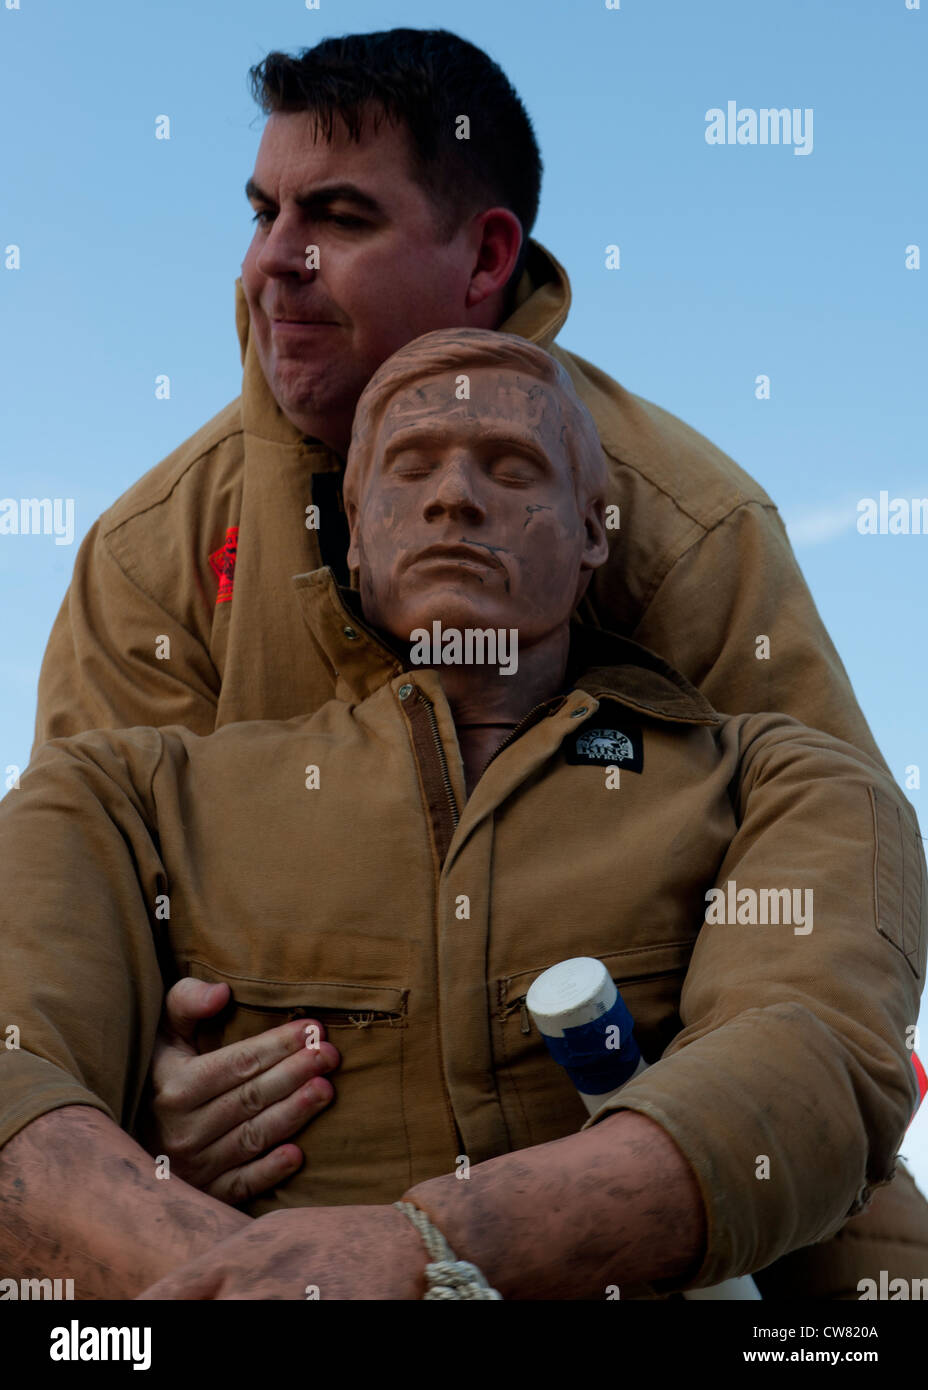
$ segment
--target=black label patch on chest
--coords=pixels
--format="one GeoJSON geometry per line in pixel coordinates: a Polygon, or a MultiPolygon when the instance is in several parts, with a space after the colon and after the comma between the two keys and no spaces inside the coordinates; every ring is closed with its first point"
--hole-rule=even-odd
{"type": "Polygon", "coordinates": [[[588,724],[564,742],[567,763],[574,765],[612,766],[640,774],[643,770],[643,737],[641,729],[637,723],[620,717],[607,723],[588,724]]]}

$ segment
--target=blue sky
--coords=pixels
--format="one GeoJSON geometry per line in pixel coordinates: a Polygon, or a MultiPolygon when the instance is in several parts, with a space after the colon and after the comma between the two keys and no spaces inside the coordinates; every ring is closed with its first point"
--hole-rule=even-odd
{"type": "MultiPolygon", "coordinates": [[[[904,0],[785,0],[763,7],[736,0],[625,0],[613,11],[600,0],[472,0],[466,5],[323,0],[311,11],[299,0],[164,0],[156,5],[120,1],[24,0],[11,12],[0,2],[0,112],[7,138],[0,204],[0,248],[21,247],[21,270],[0,269],[3,322],[0,363],[6,406],[0,458],[0,497],[74,497],[75,544],[57,546],[51,536],[0,536],[1,686],[0,771],[28,760],[39,662],[83,533],[121,492],[239,392],[240,368],[233,314],[233,284],[252,231],[243,188],[263,125],[247,91],[246,69],[272,48],[297,49],[329,34],[392,27],[448,27],[488,49],[511,76],[534,121],[547,168],[535,234],[569,270],[575,300],[561,342],[706,434],[763,484],[789,522],[799,561],[885,757],[899,780],[916,764],[924,786],[906,792],[924,821],[928,786],[926,578],[928,535],[859,535],[856,503],[864,497],[928,497],[925,439],[927,268],[905,269],[905,247],[928,249],[925,90],[928,6],[909,11],[904,0]],[[813,109],[813,152],[798,157],[790,146],[707,145],[705,112],[733,100],[740,106],[813,109]],[[172,140],[154,139],[155,116],[171,115],[172,140]],[[171,375],[171,401],[155,400],[154,377],[171,375]],[[605,269],[604,247],[621,246],[621,270],[605,269]],[[755,377],[770,375],[771,399],[755,400],[755,377]]],[[[928,1193],[928,1113],[921,1114],[903,1148],[928,1193]]]]}

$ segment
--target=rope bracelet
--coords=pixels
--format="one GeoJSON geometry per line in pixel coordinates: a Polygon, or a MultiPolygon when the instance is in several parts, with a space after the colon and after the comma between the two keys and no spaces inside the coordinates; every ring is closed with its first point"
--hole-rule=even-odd
{"type": "Polygon", "coordinates": [[[422,1300],[502,1300],[502,1295],[488,1285],[486,1278],[473,1263],[458,1260],[440,1231],[434,1226],[425,1212],[410,1203],[399,1201],[392,1204],[410,1219],[423,1241],[430,1259],[425,1269],[428,1286],[422,1300]]]}

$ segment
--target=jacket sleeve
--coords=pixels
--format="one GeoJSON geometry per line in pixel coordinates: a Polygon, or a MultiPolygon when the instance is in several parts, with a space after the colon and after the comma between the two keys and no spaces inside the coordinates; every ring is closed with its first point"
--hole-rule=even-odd
{"type": "Polygon", "coordinates": [[[925,862],[915,816],[883,770],[848,746],[780,715],[728,719],[719,738],[740,758],[730,787],[738,827],[719,870],[713,895],[696,909],[703,918],[683,986],[679,1009],[682,1028],[653,1067],[627,1084],[588,1124],[626,1107],[647,1115],[669,1132],[697,1176],[707,1215],[708,1241],[705,1261],[695,1278],[659,1288],[706,1287],[736,1275],[755,1272],[795,1249],[827,1239],[868,1203],[871,1192],[893,1176],[895,1156],[918,1100],[911,1052],[927,955],[921,903],[926,893],[925,862]],[[790,890],[789,913],[784,899],[760,896],[769,889],[790,890]]]}
{"type": "MultiPolygon", "coordinates": [[[[632,637],[657,652],[690,679],[720,712],[738,714],[776,710],[848,742],[883,762],[839,657],[824,626],[794,556],[781,519],[774,506],[751,502],[740,505],[694,542],[671,565],[646,605],[632,637]]],[[[599,620],[608,627],[608,613],[598,606],[599,620]]]]}
{"type": "Polygon", "coordinates": [[[92,733],[47,744],[0,806],[0,957],[0,1022],[6,1030],[0,1042],[0,1145],[43,1113],[65,1105],[86,1104],[101,1110],[128,1131],[132,1128],[148,1070],[164,993],[155,938],[160,908],[157,898],[168,891],[157,846],[149,788],[163,744],[158,730],[138,729],[119,734],[92,733]]]}
{"type": "Polygon", "coordinates": [[[117,557],[99,520],[90,530],[78,551],[71,583],[54,624],[41,667],[33,755],[45,741],[94,728],[122,728],[179,724],[201,735],[213,732],[221,680],[201,639],[170,614],[117,557]],[[164,648],[163,637],[170,638],[169,656],[157,656],[164,648]]]}

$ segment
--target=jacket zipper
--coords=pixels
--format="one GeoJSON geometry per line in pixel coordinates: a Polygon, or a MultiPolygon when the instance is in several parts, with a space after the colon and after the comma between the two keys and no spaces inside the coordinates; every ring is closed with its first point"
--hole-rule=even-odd
{"type": "Polygon", "coordinates": [[[419,766],[427,809],[439,862],[443,864],[459,822],[460,816],[432,702],[425,695],[417,685],[412,682],[409,694],[402,703],[409,723],[415,753],[419,766]]]}
{"type": "MultiPolygon", "coordinates": [[[[439,864],[443,865],[460,818],[443,744],[441,740],[433,704],[415,682],[403,705],[412,735],[414,754],[418,760],[439,864]],[[423,712],[426,718],[430,738],[424,740],[420,735],[423,712]],[[443,803],[439,805],[438,788],[443,792],[443,803]]],[[[445,1096],[445,1107],[447,1119],[460,1150],[464,1148],[464,1143],[450,1097],[445,1096]]],[[[439,1035],[439,1055],[443,1076],[445,1070],[441,1037],[439,1035]]],[[[439,894],[436,887],[436,908],[439,894]]]]}
{"type": "Polygon", "coordinates": [[[531,1030],[530,1020],[526,1000],[527,996],[520,996],[503,1007],[499,1015],[500,1022],[510,1018],[517,1010],[520,1014],[520,1029],[522,1033],[528,1035],[531,1030]]]}
{"type": "MultiPolygon", "coordinates": [[[[423,756],[420,762],[440,860],[443,863],[460,820],[460,813],[456,800],[432,702],[417,685],[413,684],[411,692],[404,704],[418,750],[425,754],[425,750],[417,737],[420,711],[424,714],[429,729],[428,755],[423,756]],[[436,785],[441,787],[445,814],[441,815],[432,793],[436,785]]],[[[481,770],[480,777],[499,754],[516,739],[547,709],[560,707],[567,696],[549,697],[534,707],[501,742],[481,770]]]]}
{"type": "Polygon", "coordinates": [[[455,830],[459,823],[459,812],[455,797],[445,754],[440,736],[432,702],[420,691],[419,695],[426,712],[433,741],[437,756],[442,781],[453,826],[455,830]]]}
{"type": "Polygon", "coordinates": [[[490,765],[501,752],[519,737],[534,720],[538,716],[557,700],[562,704],[566,697],[551,697],[537,705],[515,726],[496,748],[481,770],[480,777],[482,777],[490,765]]]}
{"type": "Polygon", "coordinates": [[[314,1009],[309,1006],[294,1007],[267,1005],[255,1005],[238,1002],[235,1006],[237,1010],[249,1013],[282,1015],[287,1022],[302,1018],[316,1017],[324,1025],[366,1027],[375,1022],[402,1023],[403,1013],[395,1011],[381,1011],[365,1009],[350,1010],[338,1010],[323,1006],[314,1009]]]}

